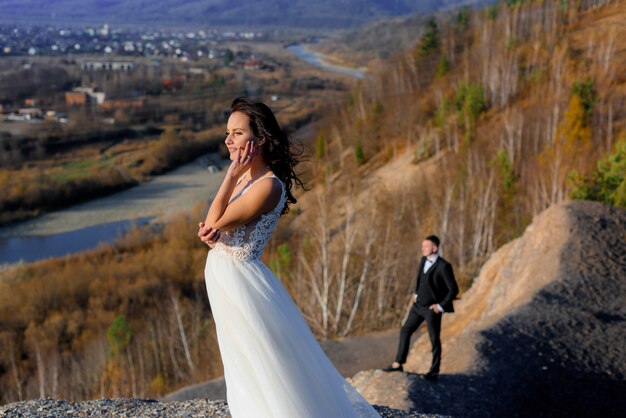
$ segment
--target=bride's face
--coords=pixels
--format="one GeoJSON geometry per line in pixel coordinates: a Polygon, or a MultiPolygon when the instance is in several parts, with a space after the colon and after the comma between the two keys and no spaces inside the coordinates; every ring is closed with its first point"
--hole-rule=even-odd
{"type": "Polygon", "coordinates": [[[254,135],[250,126],[250,121],[248,116],[241,112],[233,112],[228,120],[225,143],[229,151],[230,159],[234,160],[238,155],[242,153],[245,146],[248,141],[252,140],[256,143],[258,143],[254,135]]]}

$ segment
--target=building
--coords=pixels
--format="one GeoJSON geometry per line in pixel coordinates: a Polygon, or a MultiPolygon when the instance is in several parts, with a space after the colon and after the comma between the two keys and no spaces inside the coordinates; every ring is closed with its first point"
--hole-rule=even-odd
{"type": "Polygon", "coordinates": [[[91,60],[87,61],[84,61],[81,66],[84,71],[132,71],[135,69],[136,65],[134,61],[123,61],[101,60],[91,60]]]}
{"type": "Polygon", "coordinates": [[[96,91],[96,89],[92,87],[74,87],[71,92],[65,92],[65,98],[66,104],[72,106],[84,106],[90,104],[95,104],[102,105],[105,100],[105,93],[103,92],[96,91]]]}
{"type": "Polygon", "coordinates": [[[262,62],[257,60],[246,60],[243,66],[243,69],[247,71],[257,71],[261,69],[262,67],[262,62]]]}
{"type": "Polygon", "coordinates": [[[131,100],[105,100],[102,106],[102,110],[126,109],[138,109],[144,106],[144,99],[133,99],[131,100]]]}
{"type": "Polygon", "coordinates": [[[39,119],[43,118],[43,113],[42,109],[38,108],[23,108],[18,110],[18,116],[19,116],[26,120],[39,119]]]}

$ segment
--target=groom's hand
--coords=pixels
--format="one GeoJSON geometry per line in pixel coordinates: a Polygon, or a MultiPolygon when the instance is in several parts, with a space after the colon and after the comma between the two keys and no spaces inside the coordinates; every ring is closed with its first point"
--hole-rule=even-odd
{"type": "Polygon", "coordinates": [[[441,311],[438,306],[437,304],[432,304],[434,305],[430,305],[429,309],[434,311],[434,312],[438,314],[442,312],[441,311]]]}

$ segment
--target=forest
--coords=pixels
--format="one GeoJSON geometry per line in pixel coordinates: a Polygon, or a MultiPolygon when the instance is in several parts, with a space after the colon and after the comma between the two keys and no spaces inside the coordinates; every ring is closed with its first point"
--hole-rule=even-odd
{"type": "Polygon", "coordinates": [[[548,1],[507,1],[476,11],[465,9],[431,19],[415,47],[390,59],[377,75],[357,86],[343,105],[328,113],[315,140],[311,171],[317,173],[312,191],[301,197],[301,215],[284,221],[275,248],[283,280],[287,283],[319,336],[328,337],[399,325],[407,306],[422,238],[433,233],[441,236],[443,256],[453,264],[461,288],[468,289],[486,259],[500,246],[519,236],[537,213],[565,199],[592,199],[623,208],[626,203],[625,160],[626,144],[626,53],[620,45],[626,8],[623,2],[556,3],[548,1]]]}
{"type": "MultiPolygon", "coordinates": [[[[564,199],[591,199],[626,208],[626,53],[620,40],[626,35],[626,3],[604,0],[569,2],[507,0],[477,11],[468,9],[434,15],[412,48],[390,57],[372,76],[358,83],[341,102],[320,109],[318,131],[310,145],[310,157],[300,170],[312,190],[299,192],[297,204],[282,218],[263,258],[284,283],[319,338],[332,338],[399,326],[411,295],[420,241],[432,232],[442,237],[442,255],[453,264],[461,289],[468,289],[484,261],[500,246],[519,236],[535,215],[564,199]]],[[[182,386],[219,376],[222,372],[202,271],[206,250],[195,237],[197,222],[207,208],[199,208],[160,228],[137,229],[119,242],[82,254],[15,267],[0,274],[0,403],[49,395],[74,400],[107,396],[156,397],[182,386]]]]}

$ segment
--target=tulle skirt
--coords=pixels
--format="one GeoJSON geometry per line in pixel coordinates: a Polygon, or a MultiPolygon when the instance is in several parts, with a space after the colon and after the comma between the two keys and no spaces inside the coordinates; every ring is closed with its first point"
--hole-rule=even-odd
{"type": "Polygon", "coordinates": [[[218,341],[223,362],[228,404],[233,418],[367,418],[380,416],[338,372],[323,351],[297,307],[282,284],[269,268],[257,259],[250,261],[237,261],[222,251],[210,251],[206,261],[205,275],[208,294],[216,325],[218,341]]]}

